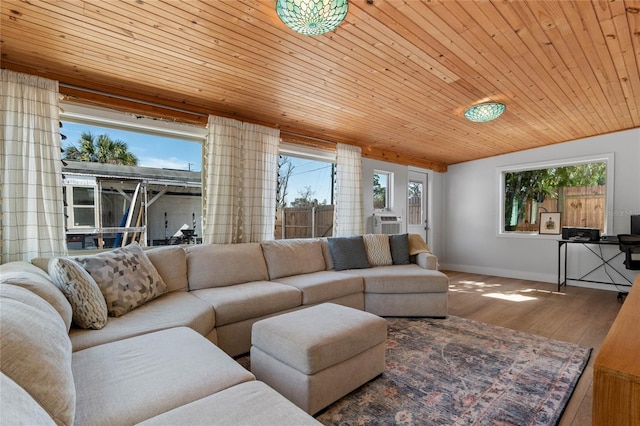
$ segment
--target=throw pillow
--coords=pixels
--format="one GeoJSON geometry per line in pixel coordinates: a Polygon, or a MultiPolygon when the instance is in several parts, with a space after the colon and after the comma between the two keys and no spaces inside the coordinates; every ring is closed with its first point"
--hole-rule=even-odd
{"type": "Polygon", "coordinates": [[[52,282],[58,287],[68,300],[72,308],[72,317],[74,322],[78,327],[86,329],[101,329],[107,324],[107,308],[105,300],[97,284],[87,271],[79,264],[72,259],[64,258],[53,258],[49,260],[48,268],[48,272],[52,282]]]}
{"type": "Polygon", "coordinates": [[[410,255],[415,255],[419,253],[431,253],[431,251],[421,235],[419,234],[408,234],[409,252],[410,255]]]}
{"type": "Polygon", "coordinates": [[[409,251],[408,234],[400,234],[398,235],[390,235],[389,238],[390,247],[393,263],[397,265],[410,264],[409,251]]]}
{"type": "Polygon", "coordinates": [[[91,275],[96,282],[106,300],[107,308],[110,316],[118,317],[167,292],[167,286],[147,256],[137,243],[133,243],[125,247],[90,256],[75,258],[91,275]]]}
{"type": "Polygon", "coordinates": [[[369,268],[370,266],[366,253],[362,236],[355,236],[353,237],[342,237],[328,238],[328,243],[334,267],[334,270],[358,269],[369,268]]]}
{"type": "Polygon", "coordinates": [[[388,235],[384,234],[367,234],[362,236],[365,247],[365,249],[369,263],[373,266],[383,266],[392,265],[393,261],[392,259],[388,235]]]}

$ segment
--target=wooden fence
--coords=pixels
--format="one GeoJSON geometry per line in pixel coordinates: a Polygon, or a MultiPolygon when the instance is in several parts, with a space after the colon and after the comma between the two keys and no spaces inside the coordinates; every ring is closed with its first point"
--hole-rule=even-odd
{"type": "MultiPolygon", "coordinates": [[[[537,207],[538,213],[546,211],[551,212],[563,212],[561,227],[581,227],[596,228],[603,232],[606,218],[605,216],[606,196],[606,186],[591,186],[587,187],[568,187],[558,188],[558,198],[548,198],[542,203],[538,203],[537,207]]],[[[527,203],[525,207],[525,220],[518,222],[517,231],[533,232],[538,230],[539,225],[536,218],[531,218],[531,203],[527,203]]]]}
{"type": "Polygon", "coordinates": [[[417,225],[422,224],[422,198],[418,196],[408,197],[408,208],[406,222],[409,225],[417,225]]]}
{"type": "Polygon", "coordinates": [[[278,209],[276,214],[275,239],[309,238],[320,237],[328,237],[333,235],[333,225],[334,205],[321,205],[316,207],[304,208],[288,208],[278,209]]]}

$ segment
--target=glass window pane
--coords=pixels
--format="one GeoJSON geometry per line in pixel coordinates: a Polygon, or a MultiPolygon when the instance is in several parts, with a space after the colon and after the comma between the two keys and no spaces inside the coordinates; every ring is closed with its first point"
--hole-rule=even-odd
{"type": "Polygon", "coordinates": [[[73,201],[74,205],[78,205],[93,206],[94,204],[94,188],[80,187],[73,187],[73,201]]]}
{"type": "Polygon", "coordinates": [[[567,166],[555,166],[549,168],[504,172],[504,232],[537,232],[540,226],[538,218],[541,213],[554,212],[561,212],[561,227],[582,227],[599,229],[602,234],[606,232],[606,217],[607,189],[606,185],[607,161],[594,162],[567,166]]]}
{"type": "Polygon", "coordinates": [[[80,226],[95,227],[95,208],[79,207],[74,207],[74,226],[80,226]]]}
{"type": "Polygon", "coordinates": [[[422,182],[409,182],[408,199],[408,206],[407,223],[410,225],[418,225],[422,224],[422,209],[423,205],[422,201],[423,193],[423,186],[422,182]]]}
{"type": "Polygon", "coordinates": [[[390,205],[389,200],[390,192],[389,188],[391,179],[390,178],[390,173],[384,172],[375,172],[373,178],[373,208],[376,210],[386,210],[390,209],[390,205]]]}

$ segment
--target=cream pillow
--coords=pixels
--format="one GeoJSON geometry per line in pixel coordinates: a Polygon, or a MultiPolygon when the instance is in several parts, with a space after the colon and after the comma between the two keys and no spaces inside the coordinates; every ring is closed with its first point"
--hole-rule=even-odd
{"type": "Polygon", "coordinates": [[[89,273],[78,263],[71,259],[65,258],[53,258],[49,260],[48,271],[52,281],[62,292],[72,306],[73,318],[74,323],[79,327],[85,329],[101,329],[107,324],[107,308],[105,300],[98,286],[89,273]]]}
{"type": "Polygon", "coordinates": [[[75,258],[89,273],[97,284],[105,298],[109,316],[118,317],[167,292],[167,286],[147,256],[137,243],[133,243],[125,247],[90,256],[75,258]]]}
{"type": "Polygon", "coordinates": [[[365,249],[369,263],[373,266],[384,266],[393,264],[389,241],[389,236],[385,234],[365,234],[363,238],[365,249]]]}

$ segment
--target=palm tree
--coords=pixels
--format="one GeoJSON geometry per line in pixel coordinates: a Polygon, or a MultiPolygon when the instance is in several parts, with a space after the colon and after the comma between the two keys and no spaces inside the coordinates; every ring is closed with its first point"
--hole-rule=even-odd
{"type": "Polygon", "coordinates": [[[64,154],[64,159],[79,161],[104,163],[124,165],[138,165],[138,158],[132,153],[128,151],[128,147],[125,142],[118,140],[112,140],[107,134],[98,135],[97,138],[90,132],[83,132],[78,142],[79,146],[71,145],[66,148],[64,154]]]}

